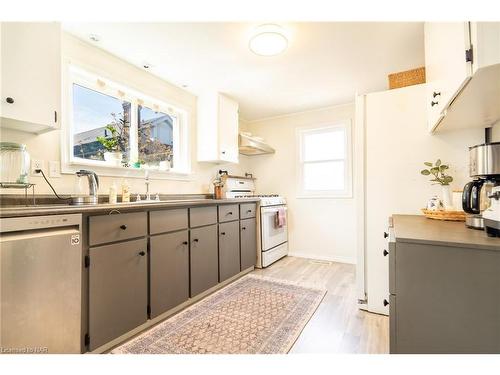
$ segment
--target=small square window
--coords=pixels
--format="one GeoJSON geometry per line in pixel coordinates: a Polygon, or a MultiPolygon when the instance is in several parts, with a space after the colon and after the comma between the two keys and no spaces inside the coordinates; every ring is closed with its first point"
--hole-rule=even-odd
{"type": "Polygon", "coordinates": [[[300,197],[348,197],[352,196],[351,185],[350,136],[350,124],[340,124],[342,125],[329,126],[316,129],[300,129],[298,132],[298,149],[299,153],[298,174],[299,182],[298,191],[300,197]]]}

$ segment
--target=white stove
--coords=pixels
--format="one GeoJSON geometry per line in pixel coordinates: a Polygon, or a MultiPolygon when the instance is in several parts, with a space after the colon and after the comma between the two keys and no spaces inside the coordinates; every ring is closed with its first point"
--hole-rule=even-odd
{"type": "Polygon", "coordinates": [[[276,194],[255,194],[255,179],[250,176],[243,177],[239,176],[222,175],[224,197],[233,199],[242,198],[258,198],[256,219],[257,229],[257,258],[256,267],[261,268],[266,267],[287,255],[288,251],[287,209],[285,198],[276,194]],[[281,220],[277,219],[281,216],[281,220]]]}

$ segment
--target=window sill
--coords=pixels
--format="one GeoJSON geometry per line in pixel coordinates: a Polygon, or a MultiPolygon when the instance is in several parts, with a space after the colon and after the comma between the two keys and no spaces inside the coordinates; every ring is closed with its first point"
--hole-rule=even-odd
{"type": "Polygon", "coordinates": [[[81,169],[90,169],[98,174],[98,176],[128,178],[138,178],[143,179],[147,170],[151,179],[162,180],[167,180],[190,181],[194,180],[194,175],[192,172],[172,170],[162,171],[151,169],[143,169],[119,167],[97,165],[94,163],[72,162],[65,165],[63,163],[61,170],[61,174],[74,174],[81,169]]]}

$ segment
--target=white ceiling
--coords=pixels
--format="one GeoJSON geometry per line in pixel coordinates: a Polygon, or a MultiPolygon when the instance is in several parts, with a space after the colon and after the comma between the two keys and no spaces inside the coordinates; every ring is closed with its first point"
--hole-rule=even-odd
{"type": "Polygon", "coordinates": [[[142,66],[144,62],[150,63],[152,73],[179,86],[186,85],[188,90],[196,94],[206,90],[218,90],[236,99],[240,105],[240,116],[249,121],[284,114],[329,106],[353,101],[356,92],[362,93],[387,89],[387,74],[414,68],[424,65],[423,23],[357,22],[334,22],[329,23],[280,23],[289,33],[289,47],[284,53],[271,57],[256,56],[248,48],[248,39],[252,31],[260,23],[70,23],[62,25],[65,30],[89,42],[89,34],[97,34],[101,40],[94,44],[131,63],[142,66]]]}

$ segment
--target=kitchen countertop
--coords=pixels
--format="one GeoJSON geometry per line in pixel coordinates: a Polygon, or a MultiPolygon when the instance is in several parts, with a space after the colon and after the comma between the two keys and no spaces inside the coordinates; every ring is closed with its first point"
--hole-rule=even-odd
{"type": "Polygon", "coordinates": [[[138,211],[146,209],[174,208],[181,207],[193,207],[223,204],[257,202],[259,198],[216,199],[204,198],[197,198],[195,199],[174,199],[148,203],[119,203],[115,204],[101,203],[94,205],[79,205],[57,204],[52,204],[36,206],[8,206],[0,207],[0,218],[13,217],[33,216],[63,214],[80,213],[91,214],[108,213],[112,210],[117,210],[121,212],[138,211]]]}
{"type": "Polygon", "coordinates": [[[412,243],[425,243],[435,245],[450,246],[500,251],[500,238],[496,238],[488,237],[484,231],[467,228],[463,222],[445,221],[430,219],[420,215],[393,215],[392,219],[396,241],[412,243]]]}

